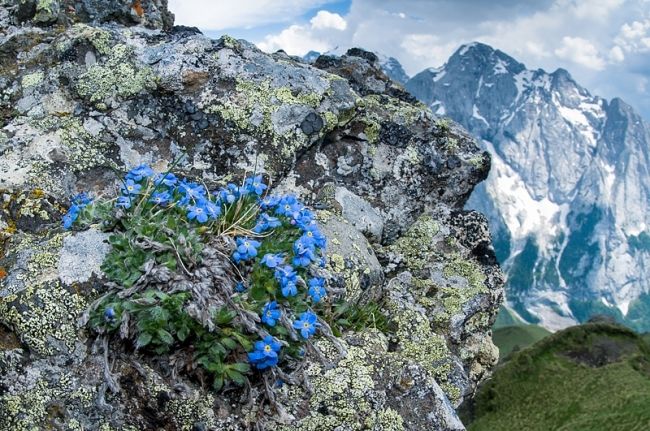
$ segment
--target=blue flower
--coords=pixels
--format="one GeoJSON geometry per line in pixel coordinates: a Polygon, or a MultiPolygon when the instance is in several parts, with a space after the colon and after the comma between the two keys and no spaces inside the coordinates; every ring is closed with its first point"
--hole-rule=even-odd
{"type": "Polygon", "coordinates": [[[244,292],[246,291],[246,287],[242,282],[238,282],[235,287],[235,292],[240,292],[238,293],[244,292]]]}
{"type": "Polygon", "coordinates": [[[207,211],[204,206],[197,205],[195,206],[188,206],[187,209],[188,211],[187,216],[188,220],[192,220],[196,219],[199,223],[203,223],[207,222],[209,216],[207,211]]]}
{"type": "Polygon", "coordinates": [[[113,322],[115,318],[116,314],[114,309],[112,307],[108,307],[105,309],[104,316],[105,320],[108,322],[113,322]]]}
{"type": "Polygon", "coordinates": [[[282,285],[288,282],[293,282],[294,284],[297,280],[297,274],[293,267],[289,265],[284,265],[275,269],[274,275],[276,279],[282,285]]]}
{"type": "Polygon", "coordinates": [[[261,321],[271,327],[275,326],[281,315],[281,311],[278,308],[277,301],[273,301],[266,304],[262,311],[261,321]]]}
{"type": "Polygon", "coordinates": [[[267,335],[264,339],[256,342],[254,346],[254,350],[248,354],[248,359],[256,368],[262,370],[277,365],[278,361],[278,354],[281,348],[281,344],[274,338],[270,335],[267,335]]]}
{"type": "Polygon", "coordinates": [[[70,198],[72,203],[80,208],[82,208],[86,206],[91,203],[93,199],[86,193],[82,192],[70,198]]]}
{"type": "Polygon", "coordinates": [[[233,255],[236,263],[242,260],[248,260],[256,256],[257,256],[257,248],[262,244],[258,241],[243,237],[236,238],[237,248],[233,255]]]}
{"type": "Polygon", "coordinates": [[[115,206],[117,207],[121,207],[127,209],[131,208],[132,202],[132,198],[129,196],[119,196],[117,200],[115,206]]]}
{"type": "Polygon", "coordinates": [[[303,338],[307,339],[314,335],[318,326],[320,326],[320,322],[317,322],[317,317],[314,313],[310,311],[306,311],[300,315],[300,319],[293,322],[293,328],[299,331],[303,338]]]}
{"type": "Polygon", "coordinates": [[[284,257],[280,254],[265,254],[260,262],[265,265],[269,268],[275,268],[279,266],[280,264],[284,263],[284,257]]]}
{"type": "Polygon", "coordinates": [[[145,164],[143,164],[128,172],[126,176],[127,181],[129,179],[140,182],[144,178],[152,176],[154,172],[150,167],[145,164]]]}
{"type": "Polygon", "coordinates": [[[316,260],[316,257],[314,248],[314,244],[310,244],[303,236],[294,242],[293,248],[294,252],[293,264],[296,266],[305,267],[309,266],[311,262],[316,260]]]}
{"type": "Polygon", "coordinates": [[[275,211],[276,214],[294,218],[298,216],[300,212],[304,207],[298,202],[295,196],[289,195],[281,198],[275,211]]]}
{"type": "Polygon", "coordinates": [[[137,183],[132,179],[127,179],[125,183],[123,184],[122,189],[122,194],[127,195],[135,195],[139,193],[142,187],[143,186],[137,183]]]}
{"type": "Polygon", "coordinates": [[[325,282],[324,278],[316,277],[310,279],[308,283],[309,288],[308,289],[308,293],[314,302],[317,303],[324,297],[328,294],[324,286],[325,282]]]}
{"type": "Polygon", "coordinates": [[[201,201],[207,213],[210,218],[214,219],[218,218],[221,214],[221,207],[213,202],[208,200],[205,200],[201,201]]]}
{"type": "Polygon", "coordinates": [[[267,229],[278,227],[282,225],[282,222],[278,218],[270,216],[266,213],[262,213],[260,216],[256,225],[253,229],[254,232],[259,233],[265,232],[267,229]]]}
{"type": "Polygon", "coordinates": [[[235,202],[235,201],[239,199],[240,195],[239,187],[235,184],[229,183],[226,187],[219,190],[218,194],[221,201],[227,204],[231,204],[235,202]]]}
{"type": "Polygon", "coordinates": [[[269,187],[263,183],[262,175],[259,175],[252,178],[246,178],[244,186],[245,190],[249,193],[253,192],[259,196],[269,187]]]}
{"type": "Polygon", "coordinates": [[[149,202],[159,205],[163,205],[168,204],[172,197],[169,192],[157,192],[152,194],[151,199],[150,197],[149,202]]]}
{"type": "Polygon", "coordinates": [[[162,174],[157,175],[154,183],[157,187],[161,184],[163,184],[168,187],[172,187],[176,185],[178,181],[177,177],[172,173],[168,173],[163,176],[162,174]]]}
{"type": "Polygon", "coordinates": [[[71,228],[74,223],[77,219],[79,214],[79,207],[75,205],[74,205],[72,206],[71,206],[68,212],[62,217],[63,227],[63,228],[67,230],[71,228]]]}
{"type": "Polygon", "coordinates": [[[326,237],[321,233],[316,224],[310,224],[303,228],[304,233],[302,238],[306,244],[312,244],[320,248],[326,248],[326,237]]]}
{"type": "Polygon", "coordinates": [[[179,185],[179,190],[183,193],[184,197],[180,199],[179,203],[181,206],[188,205],[190,201],[199,201],[205,199],[206,192],[205,188],[201,185],[197,183],[189,182],[183,180],[179,185]]]}
{"type": "Polygon", "coordinates": [[[280,201],[280,198],[276,196],[266,196],[264,199],[260,200],[259,204],[261,209],[266,210],[276,207],[280,201]]]}
{"type": "Polygon", "coordinates": [[[309,209],[303,208],[300,212],[295,215],[291,223],[294,224],[301,229],[304,230],[310,225],[315,223],[314,219],[314,215],[309,209]]]}
{"type": "Polygon", "coordinates": [[[281,286],[281,292],[284,297],[291,297],[297,295],[298,291],[295,282],[291,281],[287,281],[284,285],[281,286]]]}

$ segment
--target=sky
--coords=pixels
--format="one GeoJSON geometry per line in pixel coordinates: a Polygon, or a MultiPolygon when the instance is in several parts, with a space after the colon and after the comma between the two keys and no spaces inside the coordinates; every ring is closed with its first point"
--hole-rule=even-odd
{"type": "Polygon", "coordinates": [[[169,6],[176,16],[176,24],[197,27],[209,36],[217,38],[224,34],[251,41],[264,51],[271,52],[281,49],[292,55],[303,55],[310,51],[344,53],[349,47],[359,47],[397,58],[410,76],[430,67],[440,67],[460,45],[474,41],[486,43],[510,55],[531,69],[541,68],[551,72],[561,67],[567,69],[578,83],[594,94],[607,98],[620,97],[635,108],[646,120],[650,120],[650,0],[238,0],[169,0],[169,6]]]}

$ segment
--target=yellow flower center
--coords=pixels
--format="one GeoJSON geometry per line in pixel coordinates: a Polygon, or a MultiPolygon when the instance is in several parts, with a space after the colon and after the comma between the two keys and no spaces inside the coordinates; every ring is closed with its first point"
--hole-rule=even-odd
{"type": "Polygon", "coordinates": [[[307,236],[312,237],[313,235],[314,234],[310,231],[308,231],[307,234],[307,236]]]}
{"type": "Polygon", "coordinates": [[[269,345],[265,345],[264,349],[266,353],[267,352],[270,352],[271,350],[271,346],[269,345]]]}
{"type": "Polygon", "coordinates": [[[304,328],[309,328],[310,326],[311,325],[307,322],[304,322],[303,325],[304,328]]]}

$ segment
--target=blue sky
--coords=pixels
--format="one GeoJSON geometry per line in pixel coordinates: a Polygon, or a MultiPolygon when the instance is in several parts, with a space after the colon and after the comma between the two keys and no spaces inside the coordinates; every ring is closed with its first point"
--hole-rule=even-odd
{"type": "Polygon", "coordinates": [[[397,58],[411,76],[425,68],[440,66],[463,42],[480,41],[502,50],[532,69],[542,68],[550,72],[560,67],[568,69],[577,81],[593,93],[608,98],[621,97],[637,109],[645,118],[650,120],[650,0],[343,0],[241,0],[237,2],[222,0],[168,0],[178,24],[196,26],[209,36],[216,37],[226,34],[253,42],[269,53],[281,48],[293,55],[304,55],[308,50],[344,52],[348,47],[357,46],[397,58]]]}

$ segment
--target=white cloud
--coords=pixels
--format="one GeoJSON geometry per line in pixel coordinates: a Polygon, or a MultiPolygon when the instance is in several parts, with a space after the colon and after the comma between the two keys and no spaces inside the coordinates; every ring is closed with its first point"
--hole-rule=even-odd
{"type": "Polygon", "coordinates": [[[310,20],[311,25],[312,29],[316,29],[320,30],[325,29],[332,29],[342,31],[347,28],[347,22],[339,14],[321,10],[310,20]]]}
{"type": "Polygon", "coordinates": [[[615,46],[610,50],[609,54],[609,58],[611,62],[615,63],[619,63],[625,60],[625,56],[623,51],[621,47],[619,46],[615,46]]]}
{"type": "Polygon", "coordinates": [[[290,55],[304,55],[311,50],[321,52],[325,52],[335,47],[332,29],[339,33],[343,31],[347,28],[347,22],[338,14],[321,10],[310,21],[309,25],[293,25],[283,30],[278,34],[266,36],[263,41],[257,43],[258,47],[264,51],[269,52],[273,52],[282,49],[290,55]]]}
{"type": "Polygon", "coordinates": [[[400,47],[404,49],[405,53],[402,57],[407,56],[414,60],[416,60],[425,64],[436,65],[444,63],[453,51],[458,47],[459,43],[455,41],[452,42],[442,43],[438,37],[430,34],[407,34],[401,39],[400,47]]]}
{"type": "Polygon", "coordinates": [[[605,61],[599,54],[598,50],[590,41],[580,37],[575,37],[565,36],[562,40],[562,46],[556,49],[554,52],[558,57],[581,65],[588,68],[596,70],[602,70],[605,66],[605,61]]]}
{"type": "Polygon", "coordinates": [[[624,23],[621,27],[618,35],[615,40],[618,45],[627,52],[636,53],[650,52],[650,18],[642,21],[634,21],[630,23],[624,23]]]}
{"type": "Polygon", "coordinates": [[[291,22],[308,11],[333,1],[334,0],[242,0],[238,1],[226,0],[169,0],[169,7],[176,17],[175,22],[178,24],[198,27],[204,31],[213,30],[221,30],[233,28],[247,28],[272,23],[291,22]]]}

